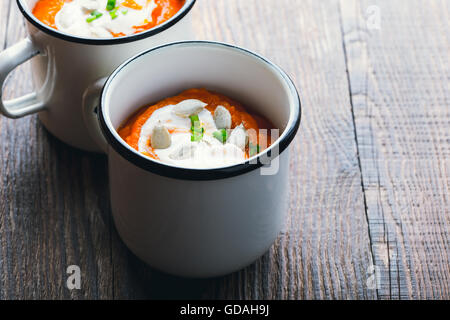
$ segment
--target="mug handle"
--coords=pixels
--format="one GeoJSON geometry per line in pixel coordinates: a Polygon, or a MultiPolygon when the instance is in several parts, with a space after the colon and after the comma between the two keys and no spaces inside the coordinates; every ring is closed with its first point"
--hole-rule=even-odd
{"type": "Polygon", "coordinates": [[[103,87],[107,79],[106,77],[97,80],[86,89],[83,95],[82,100],[82,113],[85,125],[87,129],[88,133],[101,150],[106,154],[108,149],[108,143],[105,138],[102,132],[98,118],[98,113],[99,101],[103,87]]]}
{"type": "Polygon", "coordinates": [[[7,117],[17,119],[43,110],[46,108],[44,102],[39,99],[37,92],[30,93],[21,97],[6,101],[2,100],[3,85],[9,73],[11,73],[15,68],[39,54],[40,54],[40,51],[34,44],[30,38],[26,38],[0,53],[0,113],[7,117]]]}

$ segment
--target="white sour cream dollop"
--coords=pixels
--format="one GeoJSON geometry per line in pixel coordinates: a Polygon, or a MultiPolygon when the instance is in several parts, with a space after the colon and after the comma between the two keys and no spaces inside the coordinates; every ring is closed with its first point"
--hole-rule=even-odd
{"type": "Polygon", "coordinates": [[[113,34],[121,34],[129,35],[135,33],[133,26],[143,25],[152,21],[152,12],[156,7],[155,0],[133,0],[143,9],[139,10],[129,8],[122,5],[126,0],[116,0],[116,8],[112,15],[107,9],[108,0],[74,0],[64,4],[62,8],[57,14],[55,18],[55,24],[58,30],[76,36],[94,38],[113,38],[113,34]],[[88,18],[92,17],[91,13],[95,11],[102,14],[100,17],[88,23],[88,18]]]}
{"type": "Polygon", "coordinates": [[[176,115],[174,111],[175,105],[169,105],[155,111],[142,127],[138,147],[138,152],[145,153],[151,151],[151,135],[156,125],[164,125],[171,133],[171,144],[169,148],[165,149],[154,149],[153,152],[155,152],[161,162],[185,168],[202,169],[223,167],[233,165],[245,161],[246,157],[245,152],[232,143],[223,143],[213,137],[213,133],[218,131],[215,122],[211,113],[205,109],[198,114],[201,125],[205,130],[202,141],[196,142],[191,142],[191,122],[190,118],[184,118],[176,115]],[[175,157],[181,150],[184,152],[184,157],[175,157]]]}

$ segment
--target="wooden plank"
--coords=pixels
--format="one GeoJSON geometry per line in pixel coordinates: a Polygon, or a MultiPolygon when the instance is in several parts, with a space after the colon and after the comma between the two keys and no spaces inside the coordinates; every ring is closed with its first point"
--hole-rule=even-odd
{"type": "Polygon", "coordinates": [[[8,24],[9,15],[11,7],[11,2],[9,1],[2,1],[0,4],[0,33],[0,48],[3,50],[6,46],[6,28],[8,24]]]}
{"type": "MultiPolygon", "coordinates": [[[[112,297],[112,270],[111,261],[109,200],[107,189],[108,183],[105,158],[80,152],[64,145],[46,132],[35,115],[17,120],[12,120],[0,117],[0,218],[0,299],[75,299],[108,298],[112,297]],[[66,270],[69,265],[78,265],[81,269],[82,290],[69,291],[66,286],[67,275],[66,270]]],[[[15,4],[11,1],[6,1],[12,4],[9,13],[9,19],[5,19],[7,10],[0,10],[0,39],[5,39],[6,47],[13,44],[25,36],[24,21],[15,4]],[[7,27],[4,21],[9,21],[7,27]]],[[[29,64],[24,64],[9,78],[5,88],[6,97],[13,97],[32,90],[29,64]]],[[[0,8],[5,8],[3,0],[0,8]]]]}
{"type": "Polygon", "coordinates": [[[292,77],[300,89],[303,103],[303,121],[301,131],[293,144],[291,164],[291,194],[289,216],[286,228],[268,254],[247,269],[223,278],[211,280],[185,280],[162,275],[147,267],[130,254],[119,241],[113,241],[114,281],[115,298],[200,298],[255,299],[376,298],[376,291],[367,289],[366,283],[368,269],[371,264],[371,254],[363,201],[360,172],[357,161],[355,137],[347,85],[346,68],[341,38],[338,3],[334,1],[300,1],[278,0],[274,9],[274,2],[267,0],[228,0],[224,1],[199,1],[194,16],[195,28],[198,38],[226,41],[260,52],[281,65],[292,77]]]}
{"type": "Polygon", "coordinates": [[[375,261],[381,275],[378,293],[380,298],[395,299],[413,298],[428,299],[448,299],[450,295],[449,239],[450,221],[449,187],[450,183],[450,120],[449,107],[450,103],[449,86],[450,68],[448,57],[450,51],[449,14],[448,1],[366,1],[341,0],[341,10],[353,109],[367,205],[367,213],[375,261]]]}

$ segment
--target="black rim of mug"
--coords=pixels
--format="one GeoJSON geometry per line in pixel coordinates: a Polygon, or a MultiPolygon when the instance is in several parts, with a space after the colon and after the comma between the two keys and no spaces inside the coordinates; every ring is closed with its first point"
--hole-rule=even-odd
{"type": "Polygon", "coordinates": [[[239,51],[250,55],[262,61],[278,73],[285,81],[295,99],[294,115],[295,119],[291,126],[285,130],[282,137],[278,140],[279,150],[277,157],[288,147],[295,137],[300,127],[302,111],[300,97],[297,88],[292,80],[282,69],[265,58],[249,50],[225,43],[209,41],[182,41],[164,45],[147,50],[129,59],[116,69],[108,78],[103,88],[101,96],[98,115],[102,131],[112,148],[124,158],[140,168],[158,175],[181,180],[187,180],[204,181],[224,179],[242,175],[262,167],[266,161],[260,159],[263,157],[272,161],[272,147],[257,156],[255,164],[254,159],[232,166],[220,168],[206,169],[195,169],[175,167],[154,161],[150,158],[146,157],[134,150],[124,141],[119,141],[110,130],[116,130],[109,126],[106,121],[104,111],[106,93],[111,83],[114,79],[126,66],[142,56],[163,48],[184,45],[199,45],[220,46],[239,51]]]}
{"type": "Polygon", "coordinates": [[[177,14],[167,21],[153,28],[146,31],[128,36],[108,39],[95,39],[78,37],[63,33],[46,25],[40,21],[28,10],[26,8],[22,2],[24,0],[17,0],[17,4],[24,17],[33,25],[47,34],[66,41],[91,45],[111,45],[127,43],[147,38],[160,33],[170,28],[186,16],[191,10],[196,2],[196,0],[187,0],[184,6],[177,14]]]}

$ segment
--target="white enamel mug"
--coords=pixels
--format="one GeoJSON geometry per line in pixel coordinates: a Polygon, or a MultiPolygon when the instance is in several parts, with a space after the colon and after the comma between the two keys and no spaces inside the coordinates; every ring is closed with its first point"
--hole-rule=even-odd
{"type": "Polygon", "coordinates": [[[219,276],[241,269],[254,261],[270,248],[283,226],[288,204],[288,147],[298,131],[301,113],[299,96],[293,83],[281,69],[262,57],[247,50],[216,42],[186,41],[166,45],[146,51],[126,61],[109,77],[101,92],[92,93],[85,109],[86,122],[91,133],[108,155],[109,165],[111,205],[116,228],[126,245],[140,258],[155,268],[174,275],[199,278],[219,276]],[[244,163],[233,166],[214,169],[189,169],[168,165],[144,156],[128,145],[115,131],[132,114],[141,107],[194,87],[203,87],[229,96],[249,107],[251,112],[255,112],[271,120],[281,131],[279,139],[268,149],[244,163]]]}
{"type": "Polygon", "coordinates": [[[45,25],[33,16],[32,11],[37,0],[17,0],[19,9],[27,20],[29,36],[20,42],[0,53],[0,112],[4,115],[11,118],[18,118],[34,113],[39,113],[39,118],[47,129],[54,135],[64,142],[72,146],[89,151],[99,151],[96,144],[91,140],[84,125],[81,111],[82,97],[89,89],[90,85],[98,79],[107,76],[125,60],[141,51],[166,43],[193,38],[192,31],[190,12],[196,0],[187,0],[183,8],[170,20],[148,31],[125,37],[110,39],[95,39],[76,37],[58,31],[45,25]],[[19,65],[33,57],[32,62],[33,76],[36,92],[10,101],[2,101],[2,86],[8,74],[19,65]]]}

